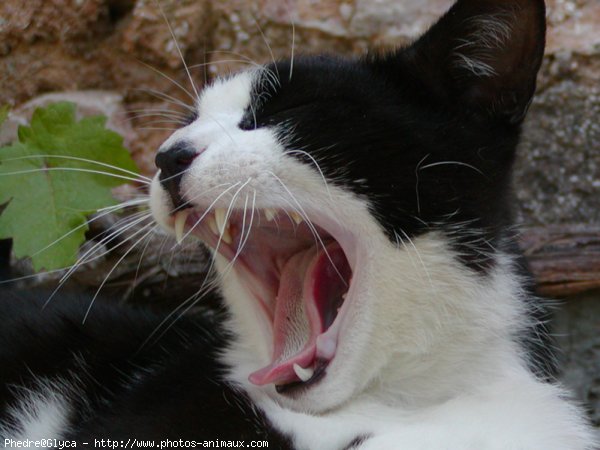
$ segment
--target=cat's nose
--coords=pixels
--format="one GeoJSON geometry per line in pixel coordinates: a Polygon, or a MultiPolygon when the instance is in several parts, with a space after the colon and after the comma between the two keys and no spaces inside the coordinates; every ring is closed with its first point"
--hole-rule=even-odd
{"type": "Polygon", "coordinates": [[[155,160],[155,164],[160,170],[159,180],[164,188],[170,195],[176,210],[186,206],[180,190],[181,179],[189,168],[193,161],[200,153],[189,143],[181,141],[168,148],[161,149],[157,154],[155,160]]]}

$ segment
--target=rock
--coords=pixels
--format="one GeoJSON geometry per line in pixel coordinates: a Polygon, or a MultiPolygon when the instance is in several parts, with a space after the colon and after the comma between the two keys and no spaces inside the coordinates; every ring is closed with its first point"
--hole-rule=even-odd
{"type": "Polygon", "coordinates": [[[532,106],[524,132],[524,138],[519,150],[516,178],[517,193],[522,209],[522,219],[525,223],[538,225],[555,223],[584,222],[600,223],[600,123],[600,87],[580,85],[571,80],[566,80],[538,94],[532,106]]]}
{"type": "Polygon", "coordinates": [[[166,65],[174,70],[182,67],[181,55],[187,55],[189,51],[197,48],[199,44],[206,45],[206,30],[210,28],[208,22],[210,18],[210,2],[201,0],[183,0],[179,1],[171,0],[161,0],[159,9],[155,1],[137,1],[132,11],[130,19],[124,31],[122,46],[123,50],[143,60],[147,63],[157,63],[162,66],[166,65]]]}
{"type": "Polygon", "coordinates": [[[16,140],[18,126],[28,124],[35,109],[46,106],[52,103],[67,101],[76,104],[77,118],[96,115],[102,115],[107,117],[107,127],[124,137],[124,145],[129,149],[137,137],[128,119],[126,111],[123,106],[123,96],[116,92],[100,91],[77,91],[70,92],[46,94],[35,98],[12,110],[7,121],[0,131],[0,145],[4,145],[16,140]]]}

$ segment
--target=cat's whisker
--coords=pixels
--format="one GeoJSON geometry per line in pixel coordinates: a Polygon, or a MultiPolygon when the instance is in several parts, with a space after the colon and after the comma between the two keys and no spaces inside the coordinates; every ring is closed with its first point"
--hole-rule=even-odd
{"type": "MultiPolygon", "coordinates": [[[[200,300],[202,295],[219,284],[219,278],[210,282],[208,276],[203,282],[197,293],[187,299],[170,313],[161,322],[144,342],[142,348],[149,343],[168,320],[172,322],[155,338],[158,340],[184,315],[200,300]],[[170,319],[182,309],[184,310],[175,318],[170,319]]],[[[212,210],[213,207],[220,198],[232,189],[238,186],[242,182],[237,182],[224,191],[208,206],[203,214],[183,237],[183,239],[193,231],[212,210]]],[[[235,202],[236,197],[251,180],[249,178],[235,193],[230,203],[226,216],[228,218],[235,202]]],[[[214,255],[207,270],[208,275],[213,272],[215,257],[214,255]]],[[[222,231],[214,251],[216,256],[223,237],[223,231],[222,231]]],[[[233,266],[230,262],[228,268],[233,266]]]]}
{"type": "MultiPolygon", "coordinates": [[[[231,215],[234,205],[238,195],[251,180],[250,177],[236,192],[233,196],[226,214],[224,223],[227,224],[231,215]]],[[[238,256],[241,251],[241,247],[243,247],[241,239],[240,240],[240,244],[238,245],[238,249],[236,253],[223,272],[223,279],[226,275],[233,267],[238,256]]],[[[215,253],[217,252],[220,244],[223,239],[223,236],[226,230],[225,226],[224,226],[215,249],[215,253]]],[[[243,226],[239,237],[243,237],[243,230],[244,232],[243,226]]],[[[244,210],[243,223],[245,222],[245,208],[244,210]]],[[[249,234],[252,224],[252,219],[248,231],[249,234]]],[[[246,195],[246,205],[249,198],[246,195]]]]}
{"type": "Polygon", "coordinates": [[[217,124],[217,125],[227,136],[235,147],[237,147],[237,144],[227,129],[215,118],[211,115],[209,114],[205,114],[205,116],[217,124]]]}
{"type": "Polygon", "coordinates": [[[295,49],[295,42],[296,36],[295,23],[293,19],[291,19],[292,33],[291,54],[290,59],[289,80],[291,83],[293,72],[294,67],[295,49]]]}
{"type": "Polygon", "coordinates": [[[110,232],[107,236],[103,238],[95,244],[81,256],[78,259],[68,270],[66,274],[61,277],[61,283],[65,281],[77,270],[82,266],[105,255],[122,245],[126,240],[118,244],[112,250],[107,250],[100,255],[96,255],[92,260],[87,258],[92,255],[100,248],[110,243],[120,235],[147,219],[152,218],[151,213],[147,212],[143,212],[139,216],[133,215],[133,218],[128,217],[119,222],[108,230],[117,227],[119,228],[114,231],[110,232]],[[120,224],[125,221],[124,225],[120,224]]]}
{"type": "MultiPolygon", "coordinates": [[[[221,183],[211,188],[201,192],[191,199],[188,203],[192,204],[196,202],[201,198],[205,196],[219,188],[227,186],[231,186],[231,183],[221,183]]],[[[184,199],[188,197],[190,193],[193,189],[191,186],[189,189],[181,194],[184,199]]],[[[171,209],[170,214],[173,214],[177,212],[179,208],[175,208],[171,209]]]]}
{"type": "Polygon", "coordinates": [[[272,49],[258,21],[254,15],[251,15],[254,22],[266,46],[271,57],[271,58],[275,72],[276,71],[278,84],[280,87],[280,75],[277,66],[276,60],[272,49]]]}
{"type": "Polygon", "coordinates": [[[181,116],[182,117],[186,117],[186,113],[179,111],[171,109],[167,108],[151,108],[133,109],[129,109],[121,114],[128,115],[142,113],[161,113],[181,116]]]}
{"type": "Polygon", "coordinates": [[[238,63],[242,64],[253,65],[254,64],[250,61],[242,59],[222,59],[224,60],[219,60],[207,62],[196,64],[189,66],[189,69],[203,68],[215,64],[225,64],[238,63]]]}
{"type": "Polygon", "coordinates": [[[211,204],[207,207],[205,211],[189,230],[183,235],[182,240],[191,234],[194,230],[211,211],[213,207],[219,200],[223,196],[232,189],[238,186],[242,182],[237,182],[225,190],[215,198],[211,204]]]}
{"type": "MultiPolygon", "coordinates": [[[[206,271],[207,274],[197,292],[193,294],[176,307],[159,323],[141,345],[139,349],[143,349],[152,340],[158,341],[168,332],[175,323],[203,298],[203,296],[213,288],[219,285],[219,278],[216,278],[214,280],[210,280],[211,274],[215,273],[215,277],[219,277],[219,274],[217,274],[213,271],[216,257],[216,252],[210,260],[210,264],[206,271]],[[177,317],[173,318],[182,308],[183,310],[177,317]],[[168,321],[169,323],[167,327],[160,331],[168,321]]],[[[209,213],[211,208],[208,208],[202,217],[195,223],[194,227],[198,225],[205,215],[209,213]]],[[[234,184],[231,188],[235,187],[234,184]]]]}
{"type": "Polygon", "coordinates": [[[152,120],[144,123],[144,125],[148,126],[161,125],[169,125],[169,124],[180,127],[184,126],[187,123],[183,120],[177,119],[167,120],[164,119],[160,120],[152,120]]]}
{"type": "Polygon", "coordinates": [[[163,77],[174,84],[174,85],[180,89],[191,99],[193,104],[195,104],[198,98],[196,97],[186,89],[183,85],[167,75],[161,71],[155,68],[141,60],[137,59],[138,62],[159,75],[163,77]]]}
{"type": "Polygon", "coordinates": [[[147,131],[166,131],[173,132],[177,130],[177,128],[173,127],[140,127],[137,129],[147,131]]]}
{"type": "Polygon", "coordinates": [[[475,171],[483,176],[487,178],[487,176],[480,170],[476,167],[470,164],[462,162],[456,161],[441,161],[439,162],[433,163],[423,166],[421,166],[419,170],[423,170],[434,167],[438,166],[449,165],[453,165],[466,167],[471,169],[475,171]]]}
{"type": "MultiPolygon", "coordinates": [[[[139,283],[144,281],[147,277],[143,276],[143,280],[139,280],[139,275],[144,257],[149,246],[152,241],[152,236],[150,233],[146,238],[146,242],[143,247],[135,270],[133,280],[131,283],[130,287],[126,290],[122,296],[122,301],[124,301],[130,297],[139,283]]],[[[157,271],[160,270],[160,266],[155,266],[153,273],[159,272],[157,271]]]]}
{"type": "Polygon", "coordinates": [[[412,253],[404,241],[394,229],[394,233],[396,244],[396,248],[400,249],[401,245],[404,249],[408,257],[415,272],[419,272],[419,270],[416,264],[415,263],[411,253],[412,253]]]}
{"type": "MultiPolygon", "coordinates": [[[[250,220],[247,233],[244,239],[242,234],[243,241],[241,238],[239,247],[238,245],[238,250],[234,258],[233,257],[232,264],[239,255],[240,255],[244,248],[248,239],[249,239],[251,233],[255,215],[256,197],[256,190],[253,190],[253,198],[252,203],[250,220]]],[[[244,209],[244,220],[246,211],[244,209]]]]}
{"type": "MultiPolygon", "coordinates": [[[[248,193],[246,193],[246,199],[244,202],[244,211],[242,214],[242,228],[240,232],[240,242],[238,243],[238,247],[234,257],[233,256],[233,261],[235,261],[242,251],[252,228],[252,220],[250,220],[250,224],[248,227],[248,231],[246,231],[246,215],[248,211],[248,193]],[[246,238],[244,238],[244,233],[246,233],[246,238]]],[[[256,191],[254,191],[254,198],[256,198],[256,191]]],[[[254,209],[252,209],[252,215],[254,215],[254,209]]]]}
{"type": "MultiPolygon", "coordinates": [[[[130,254],[137,245],[151,233],[154,232],[158,225],[154,225],[139,239],[134,242],[131,246],[118,260],[113,266],[107,274],[93,296],[82,320],[82,324],[86,324],[85,323],[90,313],[94,303],[107,281],[120,263],[130,254]]],[[[147,229],[145,227],[140,230],[141,231],[147,229]]]]}
{"type": "Polygon", "coordinates": [[[168,28],[172,38],[174,44],[177,50],[183,64],[193,90],[195,95],[195,103],[200,98],[199,93],[197,88],[194,82],[186,62],[178,41],[175,34],[173,29],[165,13],[159,0],[155,0],[155,1],[166,24],[168,28]]]}
{"type": "Polygon", "coordinates": [[[300,203],[297,199],[281,179],[274,173],[270,171],[266,171],[277,180],[292,199],[296,205],[296,212],[300,214],[300,215],[306,223],[309,228],[322,247],[324,252],[332,266],[344,284],[347,284],[343,276],[333,261],[324,243],[314,225],[300,203]]]}
{"type": "MultiPolygon", "coordinates": [[[[254,66],[254,67],[262,69],[264,66],[251,58],[241,53],[230,50],[212,50],[205,53],[208,54],[218,54],[216,53],[229,54],[241,58],[247,62],[248,63],[254,66]]],[[[207,64],[212,64],[212,61],[207,64]]]]}
{"type": "Polygon", "coordinates": [[[142,198],[137,198],[120,203],[116,205],[101,208],[96,211],[101,212],[108,210],[115,211],[113,210],[123,209],[128,207],[137,206],[145,204],[149,204],[150,196],[145,196],[142,198]]]}
{"type": "Polygon", "coordinates": [[[223,220],[223,224],[221,226],[217,221],[217,226],[219,233],[219,237],[216,245],[214,250],[216,254],[224,240],[228,245],[228,242],[231,238],[229,235],[226,239],[225,234],[228,233],[227,224],[237,197],[243,189],[251,180],[250,177],[245,183],[240,186],[234,194],[233,194],[226,212],[223,220]]]}
{"type": "Polygon", "coordinates": [[[187,120],[187,116],[180,114],[181,115],[159,112],[145,112],[130,116],[128,119],[130,121],[149,118],[150,117],[156,117],[165,119],[169,119],[175,123],[185,124],[187,120]]]}
{"type": "Polygon", "coordinates": [[[322,179],[330,199],[333,200],[329,187],[327,180],[320,166],[314,157],[307,152],[299,149],[295,149],[293,150],[289,150],[284,153],[289,154],[297,154],[302,155],[310,159],[315,166],[319,173],[322,179]]]}
{"type": "MultiPolygon", "coordinates": [[[[205,285],[208,279],[208,274],[201,287],[193,294],[179,304],[168,314],[159,323],[142,343],[137,351],[144,349],[153,339],[156,342],[160,340],[180,318],[204,296],[209,290],[209,285],[205,285]],[[172,319],[179,311],[187,307],[191,302],[191,306],[185,310],[182,314],[177,317],[172,319]],[[164,330],[160,330],[169,322],[170,322],[164,330]]],[[[210,274],[210,271],[206,272],[210,274]]]]}
{"type": "MultiPolygon", "coordinates": [[[[126,202],[109,207],[103,208],[97,211],[103,213],[89,219],[85,223],[70,231],[42,249],[30,256],[30,258],[39,254],[57,243],[61,240],[92,222],[121,209],[122,209],[142,203],[140,202],[126,202]]],[[[39,274],[35,273],[35,274],[26,275],[5,280],[0,280],[0,285],[31,279],[39,277],[39,274]]],[[[63,272],[72,268],[73,266],[69,266],[51,270],[44,271],[45,274],[54,274],[63,272]]],[[[143,203],[147,203],[148,200],[143,200],[143,203]]],[[[149,218],[151,213],[146,213],[149,218]]],[[[130,215],[126,218],[132,217],[130,215]]]]}
{"type": "Polygon", "coordinates": [[[410,244],[413,248],[416,256],[420,262],[421,265],[425,273],[430,286],[433,292],[437,291],[435,287],[430,273],[422,258],[420,253],[413,241],[408,235],[405,231],[399,228],[399,230],[410,244]]]}
{"type": "Polygon", "coordinates": [[[267,78],[269,78],[264,81],[268,81],[274,91],[280,83],[275,72],[264,65],[260,64],[254,60],[240,53],[234,51],[226,50],[215,50],[207,52],[208,54],[215,53],[222,53],[229,54],[243,58],[250,64],[257,68],[261,72],[267,74],[267,78]]]}
{"type": "MultiPolygon", "coordinates": [[[[42,309],[45,309],[74,272],[75,272],[84,265],[100,258],[126,243],[135,237],[139,231],[135,233],[118,244],[113,248],[104,252],[101,254],[88,259],[89,255],[94,254],[95,251],[100,248],[106,243],[110,242],[125,231],[131,228],[146,219],[150,219],[150,215],[149,215],[139,219],[111,234],[97,243],[90,249],[83,254],[68,270],[61,278],[57,287],[52,292],[43,304],[42,309]]],[[[151,223],[144,226],[142,230],[153,224],[151,223]]]]}
{"type": "Polygon", "coordinates": [[[42,172],[43,173],[53,171],[77,172],[84,173],[89,173],[99,175],[108,176],[123,180],[145,184],[149,185],[150,181],[145,180],[111,173],[103,171],[79,168],[63,167],[47,167],[49,168],[32,169],[19,171],[9,172],[5,172],[0,175],[3,176],[22,175],[42,172]]]}
{"type": "Polygon", "coordinates": [[[420,160],[416,166],[415,171],[415,176],[416,180],[415,185],[416,198],[417,206],[417,212],[420,216],[421,212],[421,208],[419,190],[419,173],[421,166],[424,162],[430,155],[431,154],[427,154],[420,160]]]}
{"type": "Polygon", "coordinates": [[[136,110],[134,111],[128,111],[125,116],[123,120],[125,122],[142,121],[148,118],[161,118],[179,121],[182,123],[186,123],[190,114],[183,113],[179,113],[174,111],[168,110],[136,110]]]}
{"type": "Polygon", "coordinates": [[[98,210],[101,213],[87,220],[82,224],[72,229],[51,243],[29,256],[31,258],[35,257],[56,244],[79,230],[88,226],[95,221],[100,219],[117,211],[131,205],[125,201],[126,205],[122,204],[116,205],[102,211],[98,210]]]}
{"type": "Polygon", "coordinates": [[[153,89],[147,88],[135,88],[132,90],[142,92],[150,94],[154,97],[167,102],[181,107],[191,112],[192,114],[196,112],[195,108],[174,97],[162,92],[153,89]]]}
{"type": "MultiPolygon", "coordinates": [[[[36,158],[53,159],[63,159],[84,162],[97,165],[115,170],[124,173],[131,175],[140,179],[139,181],[146,181],[151,182],[151,179],[132,171],[110,164],[95,160],[84,158],[65,155],[34,154],[26,156],[10,158],[3,159],[2,161],[12,161],[32,159],[36,158]]],[[[70,169],[76,169],[75,167],[70,169]]],[[[46,169],[40,169],[43,170],[48,170],[46,169]]]]}

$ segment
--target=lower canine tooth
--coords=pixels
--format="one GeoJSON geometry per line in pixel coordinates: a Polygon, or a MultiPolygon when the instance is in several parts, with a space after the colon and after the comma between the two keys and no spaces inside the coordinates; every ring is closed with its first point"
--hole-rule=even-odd
{"type": "Polygon", "coordinates": [[[188,217],[190,213],[190,209],[186,209],[176,213],[174,223],[175,237],[178,244],[182,242],[184,235],[184,228],[188,217]]]}
{"type": "Polygon", "coordinates": [[[314,369],[312,368],[303,368],[296,363],[295,364],[294,362],[293,367],[295,374],[299,377],[301,381],[305,382],[309,380],[314,374],[314,369]]]}

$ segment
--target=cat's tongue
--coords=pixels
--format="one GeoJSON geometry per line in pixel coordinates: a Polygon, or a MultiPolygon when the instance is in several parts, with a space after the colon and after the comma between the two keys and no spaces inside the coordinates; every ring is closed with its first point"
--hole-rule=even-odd
{"type": "Polygon", "coordinates": [[[324,347],[322,338],[317,351],[317,339],[324,333],[334,320],[348,288],[351,271],[343,251],[337,242],[327,245],[327,251],[312,248],[298,253],[290,258],[283,268],[276,300],[274,319],[274,342],[272,363],[250,375],[249,380],[256,385],[274,383],[278,385],[301,381],[294,369],[294,365],[314,370],[317,358],[329,360],[335,355],[335,343],[328,342],[324,347]]]}

